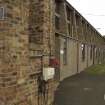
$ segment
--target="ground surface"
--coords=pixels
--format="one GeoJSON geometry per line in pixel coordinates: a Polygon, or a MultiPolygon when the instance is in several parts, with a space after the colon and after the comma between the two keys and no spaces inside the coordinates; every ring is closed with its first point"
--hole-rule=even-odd
{"type": "Polygon", "coordinates": [[[68,78],[61,82],[57,89],[56,93],[55,94],[55,100],[54,105],[105,105],[105,71],[104,73],[105,69],[105,65],[97,65],[99,66],[92,67],[87,70],[86,71],[76,75],[68,78]],[[100,72],[98,71],[99,69],[100,71],[100,72]]]}

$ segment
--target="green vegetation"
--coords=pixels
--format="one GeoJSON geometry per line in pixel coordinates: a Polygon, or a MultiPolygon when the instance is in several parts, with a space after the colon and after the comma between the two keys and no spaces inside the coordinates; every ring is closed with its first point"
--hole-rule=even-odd
{"type": "Polygon", "coordinates": [[[94,65],[86,69],[86,71],[88,74],[97,75],[101,75],[105,74],[105,64],[97,64],[99,65],[94,65]]]}

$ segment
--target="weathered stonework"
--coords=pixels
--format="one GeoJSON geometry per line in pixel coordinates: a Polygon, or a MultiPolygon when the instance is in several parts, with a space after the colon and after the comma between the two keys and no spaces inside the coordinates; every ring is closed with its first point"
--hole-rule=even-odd
{"type": "Polygon", "coordinates": [[[13,0],[0,0],[0,6],[4,7],[6,10],[6,17],[4,20],[0,20],[0,72],[0,104],[3,105],[42,105],[45,103],[45,99],[43,99],[48,97],[46,104],[47,105],[51,105],[52,101],[53,103],[54,85],[55,84],[54,80],[49,81],[46,85],[46,90],[47,88],[48,93],[45,92],[45,98],[42,93],[38,94],[39,85],[38,76],[42,76],[42,71],[43,67],[49,66],[49,62],[50,54],[54,53],[53,52],[50,48],[49,44],[53,44],[50,41],[50,37],[51,39],[53,33],[52,30],[52,24],[50,24],[52,20],[52,13],[50,13],[52,7],[50,7],[49,3],[53,3],[49,0],[13,0]]]}

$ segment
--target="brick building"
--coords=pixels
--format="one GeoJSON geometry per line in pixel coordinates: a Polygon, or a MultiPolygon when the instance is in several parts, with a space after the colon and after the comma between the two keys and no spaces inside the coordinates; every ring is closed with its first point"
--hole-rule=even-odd
{"type": "Polygon", "coordinates": [[[104,43],[105,39],[101,36],[87,20],[65,0],[55,0],[57,1],[51,0],[0,0],[0,68],[0,105],[52,105],[53,101],[54,92],[56,88],[57,81],[65,78],[83,70],[90,65],[103,62],[105,59],[104,53],[105,55],[104,43]],[[44,67],[49,68],[50,58],[55,57],[61,62],[57,71],[56,69],[56,79],[52,79],[44,83],[42,76],[42,72],[44,67]]]}
{"type": "Polygon", "coordinates": [[[42,68],[45,67],[49,66],[49,57],[51,53],[50,50],[50,43],[53,43],[49,41],[52,36],[53,32],[52,31],[51,16],[50,9],[52,8],[50,4],[52,2],[49,0],[0,0],[0,105],[41,105],[45,103],[45,105],[49,105],[51,104],[53,100],[54,88],[54,84],[55,84],[54,80],[51,80],[46,83],[42,85],[42,81],[40,80],[42,76],[42,68]],[[44,89],[45,90],[42,89],[43,85],[46,85],[46,90],[44,89]]]}

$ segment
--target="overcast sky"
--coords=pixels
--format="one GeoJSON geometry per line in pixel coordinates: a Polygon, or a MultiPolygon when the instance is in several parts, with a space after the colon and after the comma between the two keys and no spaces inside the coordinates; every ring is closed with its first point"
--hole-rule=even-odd
{"type": "Polygon", "coordinates": [[[91,24],[103,35],[105,35],[105,0],[66,0],[71,3],[70,4],[78,10],[91,24]]]}

